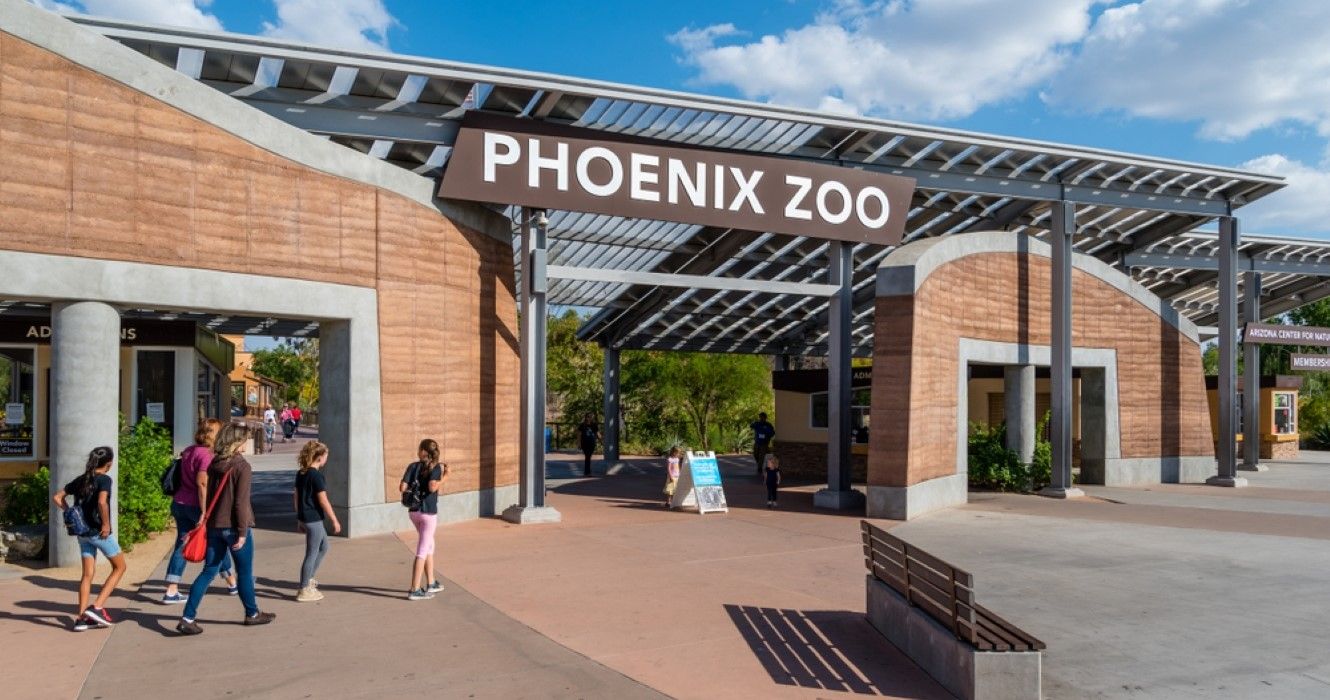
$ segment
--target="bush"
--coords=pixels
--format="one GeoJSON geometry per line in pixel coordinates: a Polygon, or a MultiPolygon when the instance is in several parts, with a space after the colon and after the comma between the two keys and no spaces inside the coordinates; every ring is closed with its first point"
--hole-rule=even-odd
{"type": "Polygon", "coordinates": [[[1006,447],[1006,425],[990,427],[981,423],[971,423],[967,456],[968,468],[968,482],[970,487],[1002,491],[1028,491],[1030,479],[1029,468],[1021,464],[1016,453],[1006,447]]]}
{"type": "Polygon", "coordinates": [[[3,509],[0,509],[0,524],[11,526],[44,524],[48,522],[50,503],[49,483],[50,475],[47,467],[41,467],[36,472],[24,475],[6,489],[3,501],[3,509]]]}
{"type": "Polygon", "coordinates": [[[677,436],[667,436],[653,441],[651,445],[651,452],[656,455],[661,456],[667,455],[672,448],[677,447],[684,452],[688,450],[685,439],[676,435],[677,436]]]}
{"type": "Polygon", "coordinates": [[[170,497],[163,495],[160,488],[160,477],[173,458],[174,450],[170,433],[163,427],[145,419],[132,428],[123,427],[119,438],[119,530],[118,537],[121,545],[130,550],[135,543],[145,541],[150,534],[164,530],[170,522],[170,497]]]}
{"type": "Polygon", "coordinates": [[[1048,425],[1051,419],[1051,412],[1047,411],[1036,426],[1036,439],[1031,463],[1029,467],[1030,489],[1036,491],[1043,488],[1051,483],[1051,442],[1046,438],[1048,425]]]}
{"type": "Polygon", "coordinates": [[[730,425],[713,428],[710,443],[715,452],[725,454],[744,454],[751,453],[753,444],[752,432],[748,427],[741,425],[730,425]]]}

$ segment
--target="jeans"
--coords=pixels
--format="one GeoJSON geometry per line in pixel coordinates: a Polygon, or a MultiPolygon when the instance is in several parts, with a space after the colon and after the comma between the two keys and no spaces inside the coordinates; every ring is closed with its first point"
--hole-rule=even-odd
{"type": "Polygon", "coordinates": [[[754,442],[754,456],[756,464],[757,474],[762,475],[765,465],[765,459],[768,452],[768,445],[754,442]]]}
{"type": "Polygon", "coordinates": [[[592,457],[595,447],[594,443],[589,445],[585,444],[582,445],[582,449],[584,456],[584,476],[591,476],[591,472],[592,457]]]}
{"type": "Polygon", "coordinates": [[[113,533],[104,538],[98,535],[77,538],[82,558],[90,558],[95,559],[96,553],[101,552],[108,560],[122,553],[117,538],[113,533]]]}
{"type": "Polygon", "coordinates": [[[306,542],[305,553],[300,574],[300,588],[304,589],[309,585],[329,548],[329,540],[324,522],[320,520],[313,522],[304,522],[306,542]]]}
{"type": "MultiPolygon", "coordinates": [[[[182,581],[182,577],[187,565],[183,555],[183,547],[185,535],[197,526],[202,516],[202,509],[197,506],[193,506],[172,502],[171,507],[171,512],[176,524],[178,536],[168,564],[166,579],[167,583],[178,583],[182,581]]],[[[223,559],[219,573],[225,577],[229,577],[232,571],[232,559],[228,556],[223,559]]]]}
{"type": "Polygon", "coordinates": [[[253,569],[254,549],[252,530],[245,530],[246,542],[238,551],[231,548],[238,538],[238,531],[230,528],[225,529],[209,528],[207,532],[207,550],[203,569],[191,585],[189,597],[183,615],[186,620],[193,620],[203,597],[228,555],[234,560],[238,582],[239,595],[247,617],[253,617],[260,612],[257,604],[253,569]]]}

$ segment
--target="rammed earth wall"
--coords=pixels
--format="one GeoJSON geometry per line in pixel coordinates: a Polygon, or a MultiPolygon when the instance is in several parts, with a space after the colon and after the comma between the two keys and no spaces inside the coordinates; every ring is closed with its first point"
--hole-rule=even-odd
{"type": "MultiPolygon", "coordinates": [[[[958,474],[958,398],[959,349],[963,339],[1032,347],[1050,345],[1050,262],[1047,245],[1011,233],[982,232],[907,245],[890,254],[878,271],[869,485],[899,490],[958,474]]],[[[1120,463],[1142,472],[1152,468],[1155,482],[1167,479],[1174,464],[1213,466],[1213,449],[1199,346],[1194,327],[1143,288],[1098,261],[1078,254],[1073,279],[1073,347],[1110,352],[1116,359],[1120,463]]]]}
{"type": "MultiPolygon", "coordinates": [[[[130,50],[59,20],[30,14],[32,22],[48,22],[76,42],[91,42],[109,63],[143,61],[132,71],[151,76],[161,99],[3,31],[0,38],[0,249],[263,275],[366,287],[378,292],[381,367],[354,367],[356,372],[381,372],[384,465],[351,465],[383,471],[385,501],[396,501],[396,482],[421,437],[437,437],[453,470],[445,492],[458,493],[514,485],[517,481],[517,327],[510,243],[461,226],[430,205],[369,182],[334,174],[278,154],[198,115],[213,104],[220,110],[243,108],[223,95],[211,98],[205,88],[130,50]],[[187,99],[191,109],[176,108],[170,101],[187,99]]],[[[320,163],[365,158],[252,111],[261,135],[308,150],[320,163]]],[[[422,192],[434,185],[411,174],[384,172],[383,180],[419,179],[422,192]]],[[[351,163],[347,169],[375,173],[392,165],[351,163]]],[[[30,8],[17,8],[11,21],[29,22],[30,8]]]]}

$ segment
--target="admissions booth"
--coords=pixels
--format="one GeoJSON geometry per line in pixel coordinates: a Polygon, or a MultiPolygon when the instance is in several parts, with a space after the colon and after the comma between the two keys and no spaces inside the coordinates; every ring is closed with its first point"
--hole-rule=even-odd
{"type": "MultiPolygon", "coordinates": [[[[504,512],[519,523],[558,519],[545,500],[543,435],[545,314],[548,303],[595,308],[578,335],[605,347],[605,458],[618,458],[619,357],[623,349],[680,350],[827,357],[827,488],[816,496],[819,506],[864,509],[864,492],[852,488],[854,407],[851,357],[873,357],[866,478],[868,515],[902,518],[965,501],[963,447],[970,366],[997,367],[1007,384],[1005,413],[1020,447],[1032,443],[1036,369],[1047,367],[1056,495],[1071,495],[1072,405],[1080,406],[1081,453],[1106,483],[1217,478],[1236,485],[1231,444],[1222,439],[1216,468],[1200,365],[1198,325],[1235,339],[1237,275],[1266,276],[1257,298],[1268,316],[1330,292],[1288,242],[1239,235],[1237,211],[1284,186],[1279,178],[1214,166],[423,58],[331,50],[279,40],[50,14],[19,0],[0,0],[1,169],[0,254],[0,318],[29,301],[51,309],[52,480],[72,475],[89,446],[113,441],[119,394],[96,383],[120,367],[118,330],[131,312],[162,320],[192,313],[214,327],[316,329],[320,342],[320,431],[332,454],[326,470],[333,504],[350,536],[406,527],[394,486],[421,436],[437,436],[454,471],[439,502],[443,521],[504,512]],[[1220,234],[1194,232],[1218,221],[1220,234]]],[[[1222,341],[1221,404],[1236,395],[1234,343],[1222,341]]],[[[53,561],[68,562],[71,543],[56,531],[53,561]]]]}

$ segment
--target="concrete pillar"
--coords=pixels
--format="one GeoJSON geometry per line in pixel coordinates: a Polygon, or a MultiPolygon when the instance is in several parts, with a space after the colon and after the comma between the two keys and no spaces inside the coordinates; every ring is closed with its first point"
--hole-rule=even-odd
{"type": "MultiPolygon", "coordinates": [[[[378,328],[376,320],[320,320],[319,327],[319,439],[329,447],[329,457],[324,470],[330,500],[343,526],[342,536],[353,537],[399,529],[405,525],[403,509],[397,504],[395,489],[385,495],[381,395],[379,371],[378,328]]],[[[393,455],[388,459],[402,466],[414,459],[414,454],[393,455]]]]}
{"type": "Polygon", "coordinates": [[[1219,218],[1218,334],[1219,362],[1218,372],[1219,439],[1217,448],[1218,474],[1206,480],[1208,484],[1231,487],[1246,486],[1246,479],[1236,476],[1236,401],[1237,251],[1240,236],[1237,218],[1229,216],[1219,218]]]}
{"type": "Polygon", "coordinates": [[[1017,453],[1022,464],[1029,464],[1032,460],[1036,437],[1036,398],[1035,367],[1030,365],[1013,365],[1004,367],[1004,394],[1007,447],[1017,453]]]}
{"type": "MultiPolygon", "coordinates": [[[[1243,344],[1244,362],[1243,387],[1244,434],[1243,451],[1243,462],[1238,468],[1245,471],[1265,471],[1269,468],[1260,464],[1260,373],[1261,361],[1260,356],[1261,344],[1247,341],[1243,344]]],[[[1244,292],[1243,311],[1244,321],[1248,323],[1258,323],[1262,321],[1260,309],[1261,273],[1253,271],[1247,271],[1244,292]]]]}
{"type": "Polygon", "coordinates": [[[864,495],[851,487],[851,380],[853,253],[853,244],[833,241],[830,245],[829,283],[840,287],[829,303],[828,399],[828,450],[827,455],[828,487],[815,493],[815,507],[843,510],[862,509],[865,503],[864,495]]]}
{"type": "Polygon", "coordinates": [[[1050,240],[1052,249],[1051,302],[1051,406],[1050,435],[1052,458],[1051,483],[1040,494],[1057,498],[1068,498],[1084,495],[1072,483],[1072,342],[1073,240],[1076,226],[1074,203],[1059,201],[1052,204],[1050,240]]]}
{"type": "Polygon", "coordinates": [[[603,349],[603,406],[604,424],[602,436],[606,473],[620,461],[620,350],[608,344],[603,349]]]}
{"type": "Polygon", "coordinates": [[[520,269],[522,289],[520,352],[521,378],[520,470],[519,503],[506,509],[501,516],[506,520],[520,524],[558,522],[561,518],[559,511],[545,505],[545,469],[544,434],[545,412],[547,310],[546,243],[546,218],[543,211],[524,207],[522,214],[520,269]]]}
{"type": "MultiPolygon", "coordinates": [[[[52,305],[52,360],[51,383],[52,419],[51,494],[84,472],[89,452],[97,446],[111,446],[117,453],[111,472],[115,485],[112,492],[112,532],[118,532],[119,479],[118,425],[120,354],[120,315],[114,307],[100,302],[65,302],[52,305]]],[[[76,540],[66,535],[59,511],[52,507],[50,517],[48,562],[54,566],[73,566],[79,564],[80,556],[76,540]]]]}

